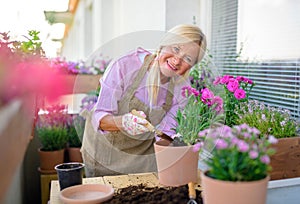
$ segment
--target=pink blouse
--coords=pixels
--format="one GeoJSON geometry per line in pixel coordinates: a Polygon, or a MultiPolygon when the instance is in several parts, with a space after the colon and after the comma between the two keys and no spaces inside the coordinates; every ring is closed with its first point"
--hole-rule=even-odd
{"type": "MultiPolygon", "coordinates": [[[[118,59],[110,64],[103,76],[100,80],[101,88],[98,99],[97,104],[96,102],[95,112],[92,118],[92,123],[95,130],[102,132],[98,129],[99,125],[99,121],[105,116],[111,114],[113,115],[118,113],[118,106],[117,102],[123,97],[127,90],[132,84],[133,81],[142,65],[145,56],[151,53],[141,48],[137,48],[137,49],[118,59]]],[[[184,80],[179,84],[175,83],[173,100],[171,109],[167,113],[157,128],[165,133],[169,135],[175,134],[174,128],[176,127],[176,121],[174,118],[178,109],[184,107],[187,102],[186,98],[182,96],[181,91],[181,87],[190,85],[188,80],[184,80]]],[[[140,100],[146,104],[150,106],[148,99],[148,93],[146,85],[146,81],[148,73],[147,72],[135,93],[135,96],[140,100]]],[[[157,100],[157,105],[162,106],[165,102],[167,92],[169,83],[161,85],[157,100]]],[[[106,131],[101,131],[104,133],[106,131]]]]}

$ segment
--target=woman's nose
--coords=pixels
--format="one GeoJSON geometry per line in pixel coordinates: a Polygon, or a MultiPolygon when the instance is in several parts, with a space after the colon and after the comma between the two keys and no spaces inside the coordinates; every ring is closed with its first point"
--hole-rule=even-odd
{"type": "Polygon", "coordinates": [[[173,58],[173,61],[174,65],[179,65],[181,62],[181,58],[179,56],[175,55],[173,58]]]}

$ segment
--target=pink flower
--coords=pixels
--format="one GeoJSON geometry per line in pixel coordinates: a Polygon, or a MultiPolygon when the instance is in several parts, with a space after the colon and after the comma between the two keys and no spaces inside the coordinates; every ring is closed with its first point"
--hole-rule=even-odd
{"type": "Polygon", "coordinates": [[[199,142],[194,145],[193,146],[193,152],[198,152],[203,145],[203,142],[199,142]]]}
{"type": "Polygon", "coordinates": [[[252,149],[249,153],[249,157],[252,159],[256,159],[258,156],[258,152],[253,150],[252,149]]]}
{"type": "Polygon", "coordinates": [[[228,83],[230,78],[232,78],[234,77],[229,75],[225,75],[221,78],[220,83],[221,84],[227,84],[228,83]]]}
{"type": "Polygon", "coordinates": [[[249,146],[245,141],[241,140],[237,143],[238,148],[240,152],[247,152],[249,150],[249,146]]]}
{"type": "Polygon", "coordinates": [[[245,98],[246,97],[246,93],[243,89],[239,89],[239,88],[235,90],[234,95],[236,98],[236,99],[240,100],[245,98]]]}
{"type": "Polygon", "coordinates": [[[237,76],[236,79],[238,82],[244,81],[245,79],[245,77],[241,76],[237,76]]]}
{"type": "Polygon", "coordinates": [[[268,139],[268,140],[271,144],[275,144],[279,142],[278,141],[274,136],[270,135],[268,139]]]}
{"type": "Polygon", "coordinates": [[[232,79],[230,79],[227,85],[227,89],[231,92],[235,92],[235,90],[239,87],[239,83],[238,80],[232,79]]]}
{"type": "Polygon", "coordinates": [[[219,113],[223,112],[223,99],[219,96],[215,96],[212,101],[212,104],[215,105],[214,110],[215,110],[219,113]]]}
{"type": "Polygon", "coordinates": [[[216,148],[219,149],[224,149],[228,147],[228,145],[226,141],[222,139],[218,139],[217,141],[216,139],[216,148]]]}
{"type": "Polygon", "coordinates": [[[270,157],[267,155],[262,155],[264,156],[260,157],[260,161],[263,163],[268,164],[270,163],[270,157]]]}
{"type": "Polygon", "coordinates": [[[201,101],[206,104],[211,105],[211,101],[214,97],[213,91],[212,93],[208,88],[203,88],[205,89],[201,90],[201,95],[202,93],[201,97],[201,101]]]}
{"type": "Polygon", "coordinates": [[[221,81],[222,77],[218,76],[218,78],[217,76],[213,82],[213,85],[218,85],[221,81]]]}

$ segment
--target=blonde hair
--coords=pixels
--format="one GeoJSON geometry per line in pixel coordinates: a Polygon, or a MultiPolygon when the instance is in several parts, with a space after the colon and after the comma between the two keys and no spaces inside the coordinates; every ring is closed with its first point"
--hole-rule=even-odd
{"type": "MultiPolygon", "coordinates": [[[[199,27],[194,25],[181,24],[176,26],[169,30],[161,40],[160,45],[155,54],[158,59],[162,48],[169,45],[181,43],[194,42],[198,44],[200,48],[196,63],[201,61],[204,56],[207,44],[205,36],[199,27]]],[[[157,104],[157,98],[159,90],[161,84],[160,79],[160,72],[158,60],[155,59],[150,68],[149,73],[147,80],[147,87],[148,87],[150,107],[157,104]]],[[[176,82],[174,76],[171,80],[175,83],[179,83],[189,77],[189,71],[187,71],[183,76],[179,78],[176,82]]]]}

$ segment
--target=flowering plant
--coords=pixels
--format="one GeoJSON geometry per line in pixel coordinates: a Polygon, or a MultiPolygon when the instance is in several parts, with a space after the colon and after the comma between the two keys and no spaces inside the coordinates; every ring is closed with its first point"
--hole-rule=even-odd
{"type": "Polygon", "coordinates": [[[82,60],[75,62],[71,61],[67,61],[64,57],[59,57],[51,59],[51,65],[55,70],[59,70],[61,72],[69,74],[90,74],[92,75],[103,74],[106,68],[110,62],[111,60],[107,57],[103,57],[103,55],[101,55],[93,60],[91,65],[88,65],[82,60]]]}
{"type": "Polygon", "coordinates": [[[64,148],[68,140],[68,125],[67,127],[68,122],[68,118],[69,116],[67,112],[67,107],[64,105],[52,105],[52,106],[45,108],[45,113],[38,116],[36,123],[36,128],[37,134],[41,142],[43,151],[50,151],[59,150],[64,148]]]}
{"type": "Polygon", "coordinates": [[[252,127],[256,128],[260,131],[262,135],[272,135],[278,138],[288,137],[292,137],[297,135],[297,131],[300,127],[300,124],[295,121],[292,117],[290,111],[286,109],[278,108],[266,105],[262,102],[255,100],[249,100],[248,102],[244,102],[240,104],[240,109],[236,110],[237,118],[236,123],[241,124],[245,123],[252,127]]]}
{"type": "Polygon", "coordinates": [[[199,91],[192,87],[188,86],[182,88],[182,95],[188,98],[188,102],[186,106],[182,109],[177,111],[177,114],[175,118],[178,124],[176,128],[176,135],[175,139],[182,143],[186,145],[193,145],[197,143],[198,139],[198,132],[207,128],[220,122],[223,118],[222,112],[223,110],[223,100],[218,96],[214,96],[214,93],[207,88],[202,89],[199,91]]]}
{"type": "Polygon", "coordinates": [[[215,85],[222,85],[224,88],[225,94],[223,97],[224,101],[225,119],[225,124],[231,127],[232,126],[236,124],[237,115],[236,114],[235,110],[240,108],[239,107],[241,102],[244,102],[248,100],[250,92],[254,86],[254,85],[253,81],[245,77],[241,76],[234,77],[234,76],[229,75],[225,75],[222,77],[216,77],[215,81],[212,83],[215,85]]]}
{"type": "MultiPolygon", "coordinates": [[[[71,90],[72,87],[61,77],[59,77],[59,73],[53,71],[48,60],[45,58],[38,35],[40,33],[36,31],[29,31],[29,37],[26,36],[24,41],[11,40],[11,39],[8,33],[0,33],[0,106],[4,105],[15,99],[20,99],[31,106],[36,96],[42,95],[51,101],[56,99],[67,89],[71,90]]],[[[27,108],[29,111],[31,108],[27,108]]]]}
{"type": "MultiPolygon", "coordinates": [[[[276,152],[270,146],[278,141],[274,136],[268,136],[259,137],[260,133],[256,128],[249,127],[247,124],[240,124],[242,125],[230,127],[225,125],[217,128],[204,130],[199,133],[199,137],[206,140],[204,142],[215,146],[213,147],[209,157],[203,159],[208,166],[207,176],[220,180],[231,181],[253,181],[262,179],[266,177],[271,169],[270,162],[270,156],[276,152]]],[[[205,151],[203,147],[200,151],[205,151]]]]}

